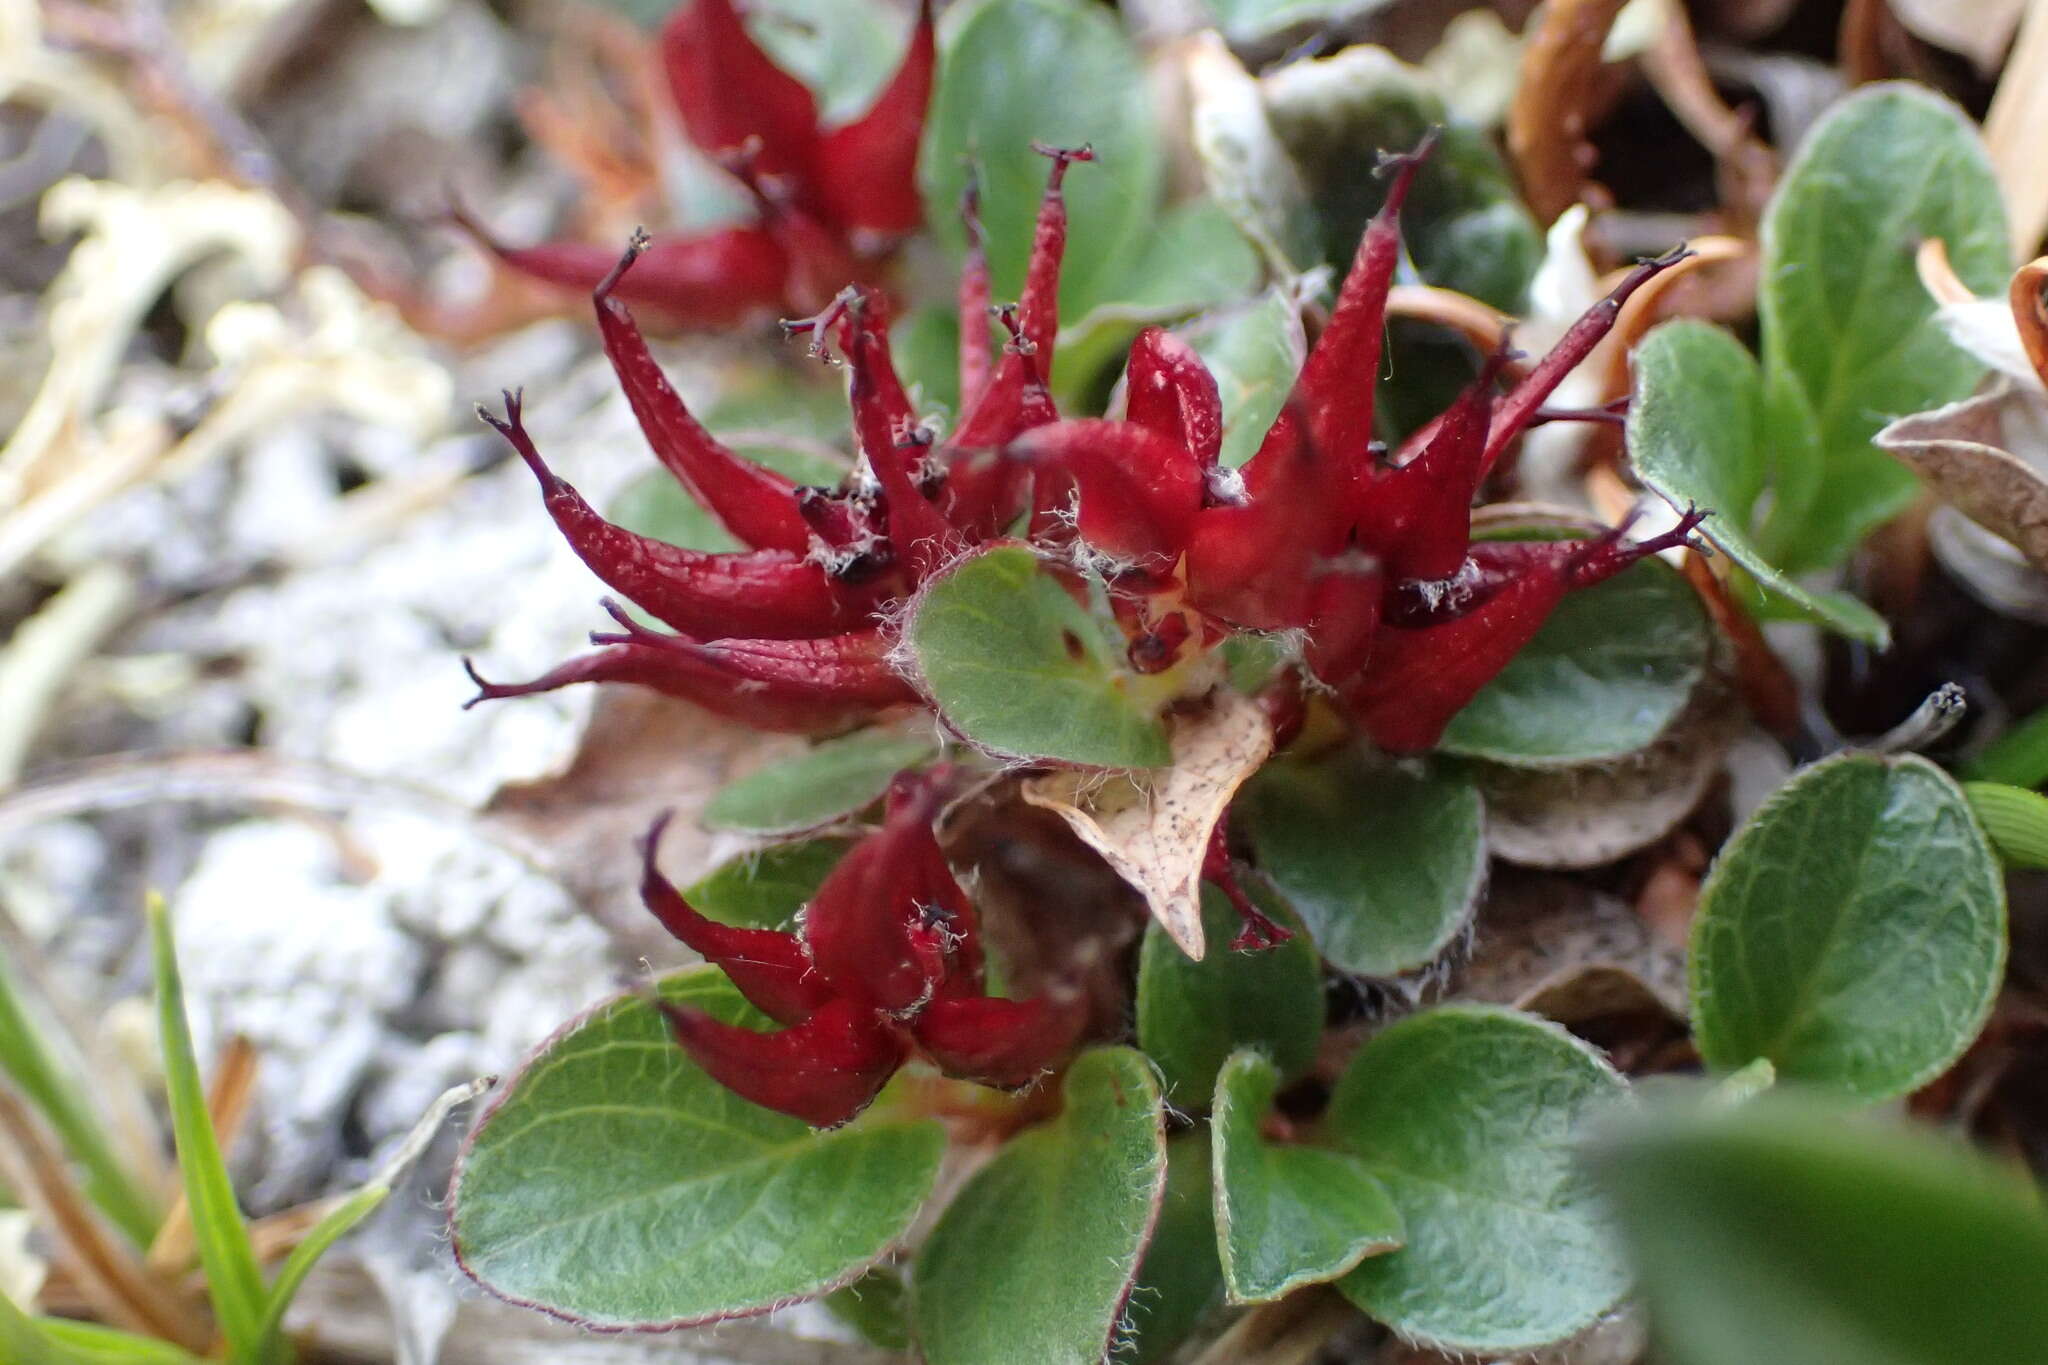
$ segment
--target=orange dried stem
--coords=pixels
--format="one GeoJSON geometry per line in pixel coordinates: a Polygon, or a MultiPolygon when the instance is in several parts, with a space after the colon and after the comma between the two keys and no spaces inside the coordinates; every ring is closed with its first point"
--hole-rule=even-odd
{"type": "Polygon", "coordinates": [[[2048,256],[2042,256],[2021,267],[2014,275],[2009,288],[2009,297],[2015,320],[2026,355],[2044,384],[2048,388],[2048,256]]]}
{"type": "Polygon", "coordinates": [[[1546,227],[1580,197],[1593,152],[1586,138],[1590,99],[1603,63],[1601,53],[1607,34],[1626,0],[1552,0],[1524,53],[1517,90],[1507,116],[1507,145],[1529,206],[1546,227]]]}

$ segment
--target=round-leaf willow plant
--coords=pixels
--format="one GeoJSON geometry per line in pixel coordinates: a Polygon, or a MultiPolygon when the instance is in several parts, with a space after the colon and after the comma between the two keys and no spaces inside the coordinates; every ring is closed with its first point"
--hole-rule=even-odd
{"type": "MultiPolygon", "coordinates": [[[[762,729],[826,735],[923,707],[968,748],[1030,768],[1091,763],[1089,749],[1034,751],[978,712],[975,678],[1014,665],[999,621],[977,639],[939,624],[1008,593],[1016,616],[1049,624],[1066,676],[1035,702],[1114,712],[1142,766],[1165,769],[1183,790],[1157,794],[1184,883],[1212,885],[1240,920],[1233,951],[1290,952],[1292,910],[1264,911],[1239,877],[1225,814],[1231,792],[1313,718],[1347,725],[1386,753],[1419,753],[1529,643],[1568,594],[1609,580],[1654,551],[1685,543],[1699,513],[1659,537],[1473,541],[1469,509],[1482,482],[1552,389],[1611,328],[1623,300],[1676,256],[1642,264],[1505,393],[1494,392],[1510,356],[1496,353],[1453,407],[1392,454],[1369,438],[1386,301],[1400,252],[1399,213],[1428,145],[1385,161],[1392,182],[1279,418],[1240,471],[1218,463],[1223,421],[1216,380],[1186,341],[1153,326],[1132,344],[1119,418],[1063,418],[1046,390],[1067,221],[1061,182],[1090,149],[1043,149],[1051,164],[1022,300],[997,312],[1010,338],[997,355],[984,345],[989,283],[977,250],[961,283],[963,417],[946,433],[920,418],[891,362],[884,297],[853,284],[817,316],[785,326],[846,368],[860,464],[837,488],[803,488],[736,455],[700,426],[662,375],[618,294],[646,246],[638,238],[595,292],[603,344],[657,457],[746,549],[725,554],[682,549],[610,524],[547,466],[510,394],[502,415],[483,413],[533,470],[555,523],[593,572],[677,633],[664,633],[608,602],[619,629],[592,636],[599,649],[523,684],[479,682],[478,702],[595,681],[645,685],[762,729]],[[1277,656],[1247,696],[1231,683],[1231,646],[1256,644],[1277,656]]],[[[665,928],[719,969],[743,1002],[699,984],[657,991],[649,1002],[690,1064],[740,1103],[826,1131],[851,1123],[905,1065],[1027,1097],[1017,1121],[1095,1073],[1068,1070],[1080,1046],[1099,1039],[1102,1003],[1056,972],[1029,991],[994,989],[975,906],[950,867],[934,821],[968,774],[946,762],[889,781],[883,823],[830,867],[790,931],[712,919],[655,869],[660,822],[644,842],[643,900],[665,928]]],[[[457,1219],[457,1249],[486,1285],[559,1311],[581,1311],[522,1284],[491,1230],[494,1135],[511,1123],[501,1109],[468,1157],[457,1219]]],[[[715,1318],[818,1292],[862,1267],[901,1229],[892,1224],[878,1247],[856,1244],[844,1269],[682,1318],[715,1318]]],[[[1613,1078],[1579,1046],[1530,1022],[1490,1020],[1561,1054],[1601,1087],[1613,1078]]],[[[1157,1086],[1135,1055],[1097,1068],[1136,1077],[1122,1097],[1159,1125],[1157,1086]]],[[[1154,907],[1189,957],[1205,954],[1200,912],[1178,919],[1171,887],[1154,907]]],[[[924,1102],[907,1091],[887,1122],[970,1103],[944,1090],[924,1102]]],[[[572,1027],[556,1047],[622,1026],[630,1001],[572,1027]]],[[[1077,794],[1065,813],[1101,835],[1114,815],[1077,794]]],[[[1287,1009],[1319,1014],[1312,970],[1287,1009]]],[[[542,1065],[513,1094],[544,1085],[542,1065]]]]}
{"type": "MultiPolygon", "coordinates": [[[[1655,552],[1688,544],[1702,511],[1645,540],[1529,507],[1472,507],[1561,381],[1611,332],[1624,300],[1683,253],[1641,263],[1531,364],[1501,348],[1448,408],[1390,451],[1371,436],[1402,210],[1431,149],[1428,140],[1378,167],[1388,183],[1316,337],[1249,459],[1227,459],[1225,386],[1193,343],[1159,326],[1138,331],[1106,416],[1062,414],[1051,390],[1070,177],[1093,174],[1090,147],[1053,148],[1017,304],[996,307],[972,193],[958,298],[958,420],[929,418],[891,358],[893,298],[860,272],[814,316],[784,325],[845,373],[857,463],[835,486],[807,487],[738,455],[696,420],[662,374],[626,307],[651,260],[640,237],[595,285],[601,341],[656,457],[740,549],[688,549],[609,522],[546,465],[512,396],[487,419],[521,455],[570,546],[624,599],[594,650],[526,683],[478,682],[477,703],[596,681],[652,688],[751,727],[811,736],[809,751],[722,791],[704,823],[783,841],[679,889],[657,867],[664,815],[642,844],[641,899],[663,927],[705,960],[569,1021],[499,1092],[462,1153],[450,1214],[456,1257],[492,1293],[596,1328],[653,1330],[722,1321],[821,1297],[866,1336],[942,1365],[1159,1359],[1220,1314],[1326,1284],[1402,1337],[1453,1353],[1515,1354],[1561,1342],[1602,1319],[1630,1292],[1631,1270],[1577,1151],[1586,1124],[1627,1105],[1628,1083],[1596,1048],[1532,1011],[1464,1001],[1400,1014],[1362,1037],[1358,989],[1325,995],[1326,980],[1384,982],[1413,999],[1471,923],[1490,859],[1583,868],[1618,856],[1607,834],[1574,845],[1577,802],[1629,808],[1625,852],[1672,830],[1713,779],[1728,688],[1700,599],[1655,552]]],[[[2006,907],[1997,861],[1969,795],[1924,759],[1845,752],[1797,774],[1733,836],[1701,890],[1690,955],[1689,1025],[1728,1110],[1782,1078],[1858,1103],[1895,1099],[1951,1067],[1983,1026],[2003,973],[2006,907]]],[[[1601,1156],[1653,1295],[1661,1294],[1654,1191],[1686,1180],[1660,1153],[1749,1138],[1687,1129],[1678,1137],[1609,1132],[1601,1156]]],[[[821,168],[857,199],[805,105],[793,143],[748,144],[792,176],[763,229],[787,232],[821,168]]],[[[967,22],[1091,40],[1102,14],[1047,0],[988,0],[967,22]]],[[[721,0],[695,0],[668,33],[720,44],[733,71],[770,67],[721,0]]],[[[905,69],[877,107],[911,127],[909,86],[931,38],[923,10],[905,69]]],[[[1709,435],[1661,400],[1655,437],[1685,455],[1709,435]]],[[[1751,1211],[1701,1196],[1685,1206],[1696,1224],[1751,1211]]],[[[755,130],[691,131],[728,152],[755,130]]]]}

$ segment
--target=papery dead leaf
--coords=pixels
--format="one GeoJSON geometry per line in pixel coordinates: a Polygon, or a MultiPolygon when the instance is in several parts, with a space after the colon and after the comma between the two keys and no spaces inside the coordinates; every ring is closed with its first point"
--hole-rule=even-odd
{"type": "Polygon", "coordinates": [[[2027,7],[2027,0],[1885,0],[1890,11],[1907,30],[1923,41],[1968,58],[1983,76],[1995,73],[2027,7]]]}
{"type": "Polygon", "coordinates": [[[1711,675],[1687,709],[1654,745],[1622,760],[1563,770],[1513,769],[1490,764],[1475,765],[1475,777],[1486,799],[1488,847],[1496,857],[1525,866],[1558,869],[1592,868],[1613,862],[1662,838],[1691,814],[1719,772],[1726,746],[1735,732],[1732,690],[1711,675]]]}
{"type": "MultiPolygon", "coordinates": [[[[559,774],[500,788],[484,810],[485,818],[548,850],[547,868],[628,951],[672,961],[674,946],[651,917],[638,910],[634,892],[640,869],[630,850],[663,810],[697,810],[731,777],[740,759],[760,747],[760,736],[694,706],[639,689],[607,688],[599,695],[575,756],[559,774]]],[[[711,838],[689,822],[677,821],[664,841],[662,862],[679,881],[694,880],[710,862],[711,838]]]]}
{"type": "Polygon", "coordinates": [[[1497,876],[1478,917],[1481,928],[1474,950],[1453,984],[1450,997],[1531,1008],[1544,1005],[1577,1019],[1614,1005],[1649,999],[1676,1020],[1686,1017],[1684,949],[1663,942],[1626,905],[1578,881],[1549,873],[1497,876]]]}
{"type": "Polygon", "coordinates": [[[1189,957],[1199,960],[1205,953],[1200,904],[1201,868],[1214,828],[1240,784],[1261,766],[1273,749],[1273,732],[1262,708],[1249,697],[1219,689],[1198,712],[1171,718],[1172,766],[1109,776],[1062,770],[1024,783],[1024,800],[1057,813],[1083,841],[1100,853],[1116,872],[1143,895],[1154,917],[1189,957]]]}
{"type": "Polygon", "coordinates": [[[2002,380],[1988,392],[1957,403],[1894,421],[1876,435],[1874,443],[1914,469],[1938,497],[2018,549],[2035,568],[2048,573],[2048,395],[2027,392],[2018,381],[2002,380]]]}
{"type": "Polygon", "coordinates": [[[2028,11],[1984,120],[1985,145],[2004,193],[2015,252],[2024,256],[2038,249],[2048,228],[2048,157],[2043,157],[2039,131],[2048,120],[2048,7],[2036,2],[2028,11]]]}

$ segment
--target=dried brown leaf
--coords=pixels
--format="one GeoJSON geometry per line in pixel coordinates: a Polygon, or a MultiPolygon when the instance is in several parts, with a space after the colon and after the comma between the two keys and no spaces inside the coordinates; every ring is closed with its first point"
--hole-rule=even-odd
{"type": "MultiPolygon", "coordinates": [[[[561,773],[499,789],[483,811],[487,821],[545,850],[543,870],[567,888],[628,951],[673,954],[673,946],[649,917],[631,910],[639,869],[632,849],[659,813],[671,808],[695,812],[735,773],[739,761],[762,746],[762,737],[689,704],[634,688],[607,688],[599,698],[575,755],[561,773]]],[[[711,861],[711,839],[690,821],[678,821],[663,842],[663,862],[680,880],[694,879],[711,861]]]]}
{"type": "Polygon", "coordinates": [[[1024,800],[1055,812],[1127,882],[1142,893],[1154,917],[1190,958],[1201,959],[1205,950],[1200,907],[1201,868],[1213,830],[1239,785],[1261,766],[1273,749],[1273,732],[1262,708],[1252,699],[1228,690],[1217,690],[1200,710],[1171,718],[1172,766],[1109,776],[1068,771],[1054,772],[1026,782],[1024,800]]]}
{"type": "Polygon", "coordinates": [[[1547,1006],[1572,1013],[1571,1023],[1596,1002],[1636,999],[1636,986],[1675,1020],[1686,1013],[1684,950],[1662,941],[1628,906],[1578,881],[1550,873],[1496,876],[1479,917],[1481,931],[1472,956],[1462,969],[1452,991],[1453,997],[1524,1007],[1547,1006]],[[1617,974],[1635,983],[1624,988],[1617,974]]]}
{"type": "Polygon", "coordinates": [[[1625,759],[1562,770],[1513,769],[1489,764],[1474,765],[1475,776],[1486,800],[1488,845],[1494,856],[1524,866],[1562,870],[1603,866],[1647,846],[1669,833],[1691,813],[1716,777],[1734,730],[1733,696],[1727,685],[1711,675],[1690,706],[1652,746],[1625,759]]]}
{"type": "Polygon", "coordinates": [[[1985,145],[2005,195],[2015,253],[2025,255],[2038,249],[2048,228],[2048,155],[2042,154],[2041,129],[2048,124],[2048,5],[2034,3],[2028,11],[1984,120],[1985,145]]]}
{"type": "Polygon", "coordinates": [[[2048,571],[2048,443],[2048,403],[2038,394],[2026,395],[2014,381],[2003,381],[1983,395],[1894,421],[1877,434],[1876,444],[1913,468],[1939,497],[2017,548],[2036,569],[2048,571]],[[2025,456],[2013,448],[2015,444],[2031,447],[2025,456]]]}

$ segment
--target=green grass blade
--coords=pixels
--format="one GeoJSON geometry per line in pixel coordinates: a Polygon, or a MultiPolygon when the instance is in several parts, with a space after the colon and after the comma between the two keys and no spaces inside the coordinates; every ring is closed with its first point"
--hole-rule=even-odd
{"type": "Polygon", "coordinates": [[[2043,708],[2008,730],[1966,766],[1965,776],[1971,779],[2003,783],[2025,788],[2037,787],[2048,781],[2048,708],[2043,708]]]}
{"type": "Polygon", "coordinates": [[[217,1320],[233,1361],[253,1364],[261,1358],[258,1353],[264,1298],[262,1282],[251,1240],[236,1200],[209,1113],[188,1024],[167,907],[153,894],[146,911],[151,936],[165,1077],[177,1154],[200,1259],[217,1320]]]}
{"type": "Polygon", "coordinates": [[[9,1365],[201,1365],[199,1359],[168,1343],[99,1325],[58,1318],[33,1318],[4,1293],[0,1291],[0,1360],[9,1365]]]}
{"type": "Polygon", "coordinates": [[[51,1358],[55,1365],[204,1365],[201,1359],[170,1343],[87,1322],[56,1318],[42,1318],[36,1322],[57,1352],[51,1358]]]}
{"type": "Polygon", "coordinates": [[[2013,868],[2048,868],[2048,798],[2037,792],[1996,782],[1972,781],[1962,785],[1973,810],[2002,859],[2013,868]]]}
{"type": "Polygon", "coordinates": [[[85,1169],[84,1191],[120,1230],[139,1246],[146,1246],[155,1232],[161,1212],[121,1164],[92,1107],[63,1073],[43,1035],[25,1008],[9,961],[0,949],[0,1066],[50,1124],[71,1157],[85,1169]]]}
{"type": "Polygon", "coordinates": [[[290,1344],[283,1334],[284,1318],[295,1295],[318,1260],[345,1234],[377,1208],[390,1193],[390,1186],[378,1181],[362,1187],[333,1207],[287,1257],[270,1289],[265,1312],[259,1328],[259,1360],[268,1365],[282,1365],[292,1359],[290,1344]]]}
{"type": "Polygon", "coordinates": [[[283,1321],[293,1299],[316,1262],[343,1236],[379,1206],[432,1139],[452,1110],[484,1093],[495,1081],[487,1076],[447,1091],[433,1103],[394,1155],[371,1181],[338,1202],[314,1227],[287,1258],[270,1288],[259,1334],[259,1358],[268,1363],[290,1361],[289,1344],[283,1336],[283,1321]]]}
{"type": "Polygon", "coordinates": [[[0,1291],[0,1356],[19,1365],[57,1365],[56,1349],[34,1321],[4,1291],[0,1291]]]}

